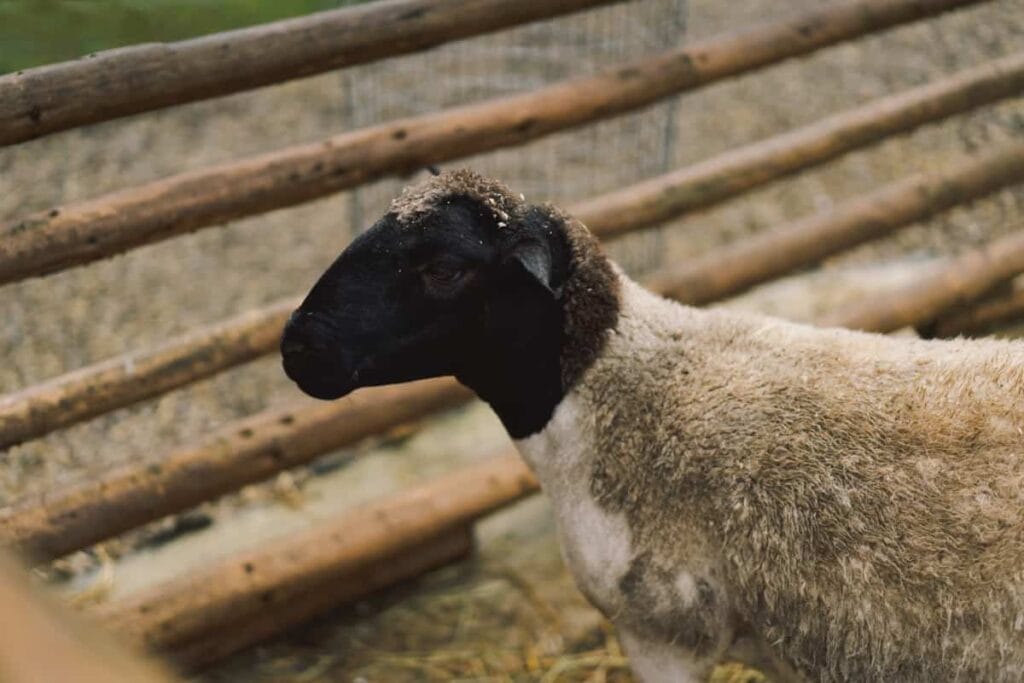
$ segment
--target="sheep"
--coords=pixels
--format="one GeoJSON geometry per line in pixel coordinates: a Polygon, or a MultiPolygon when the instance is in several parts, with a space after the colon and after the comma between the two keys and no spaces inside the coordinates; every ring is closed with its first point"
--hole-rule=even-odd
{"type": "Polygon", "coordinates": [[[759,662],[781,679],[831,681],[1024,681],[1024,345],[1003,341],[927,341],[800,325],[759,315],[687,307],[647,292],[610,261],[584,226],[551,205],[531,205],[499,183],[464,170],[444,174],[403,192],[379,221],[341,253],[290,319],[281,343],[284,370],[307,394],[334,399],[358,387],[452,374],[492,406],[552,501],[563,557],[582,593],[615,624],[636,676],[646,682],[702,680],[723,656],[759,662]]]}

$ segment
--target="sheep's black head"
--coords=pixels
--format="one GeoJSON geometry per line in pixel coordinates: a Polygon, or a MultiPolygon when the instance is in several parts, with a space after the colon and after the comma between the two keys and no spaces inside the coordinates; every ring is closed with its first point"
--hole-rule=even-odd
{"type": "Polygon", "coordinates": [[[326,399],[338,398],[357,388],[453,374],[493,405],[511,432],[527,433],[542,426],[563,394],[563,339],[567,329],[562,299],[573,255],[562,217],[550,207],[529,205],[499,184],[468,172],[454,172],[432,179],[397,198],[389,212],[348,247],[318,281],[287,325],[281,346],[285,371],[307,394],[326,399]]]}

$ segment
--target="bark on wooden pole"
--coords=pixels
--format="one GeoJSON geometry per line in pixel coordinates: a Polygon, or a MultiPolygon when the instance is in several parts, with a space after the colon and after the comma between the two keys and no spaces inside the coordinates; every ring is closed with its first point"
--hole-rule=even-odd
{"type": "Polygon", "coordinates": [[[305,402],[285,409],[269,410],[232,423],[195,444],[154,459],[128,463],[109,472],[0,510],[0,540],[36,562],[52,559],[156,519],[193,506],[311,460],[324,453],[395,426],[470,400],[471,393],[453,380],[445,378],[404,385],[366,389],[334,403],[305,402]]]}
{"type": "Polygon", "coordinates": [[[1009,325],[1024,323],[1024,283],[1017,283],[1016,287],[1011,286],[1009,291],[978,302],[966,310],[958,310],[942,315],[936,320],[928,325],[926,336],[934,338],[949,338],[959,336],[982,336],[1009,325]]]}
{"type": "MultiPolygon", "coordinates": [[[[607,239],[724,200],[756,186],[819,163],[892,134],[1019,92],[1024,88],[1024,52],[894,96],[887,97],[817,123],[737,149],[663,176],[576,204],[569,210],[598,234],[607,239]]],[[[203,378],[273,350],[288,309],[297,301],[291,298],[229,321],[173,339],[154,350],[129,353],[59,376],[40,385],[0,397],[0,449],[144,399],[203,378]],[[248,338],[247,349],[232,350],[232,342],[248,338]]]]}
{"type": "Polygon", "coordinates": [[[165,654],[180,667],[192,671],[200,669],[248,647],[276,636],[290,628],[323,614],[334,608],[400,582],[413,579],[430,570],[464,559],[472,553],[474,546],[473,530],[470,525],[443,532],[401,550],[386,560],[349,571],[325,584],[291,597],[289,602],[244,618],[214,632],[205,634],[177,646],[165,654]]]}
{"type": "Polygon", "coordinates": [[[411,171],[431,164],[529,141],[567,128],[617,115],[708,83],[874,31],[979,2],[975,0],[850,0],[696,43],[590,77],[577,78],[533,91],[359,130],[324,140],[172,177],[91,200],[54,208],[0,226],[0,284],[51,272],[226,221],[304,202],[394,173],[411,171]]]}
{"type": "Polygon", "coordinates": [[[277,350],[284,322],[301,301],[296,298],[277,302],[267,307],[246,313],[231,320],[186,334],[150,350],[129,353],[82,368],[20,391],[0,396],[0,450],[4,448],[95,416],[163,393],[277,350]]]}
{"type": "Polygon", "coordinates": [[[353,593],[359,589],[360,578],[394,570],[395,556],[427,540],[435,539],[538,490],[536,479],[514,451],[345,512],[333,521],[220,562],[125,599],[100,606],[92,612],[124,634],[153,650],[187,646],[219,629],[265,613],[288,609],[292,602],[337,582],[350,582],[353,593]]]}
{"type": "Polygon", "coordinates": [[[938,266],[935,272],[917,281],[884,294],[858,303],[823,318],[819,324],[879,332],[888,332],[930,321],[945,311],[959,307],[976,300],[1002,283],[1024,272],[1024,232],[1018,232],[966,253],[938,266]]]}
{"type": "Polygon", "coordinates": [[[686,303],[701,304],[735,295],[757,284],[819,262],[829,256],[923,219],[956,205],[968,202],[1003,187],[1024,180],[1024,143],[1013,143],[996,153],[961,163],[942,173],[916,175],[828,210],[814,214],[781,229],[759,234],[735,244],[721,248],[675,268],[668,268],[653,277],[650,285],[656,290],[686,303]]]}
{"type": "Polygon", "coordinates": [[[732,150],[707,160],[571,206],[568,211],[583,221],[594,233],[607,238],[649,227],[696,209],[703,209],[751,189],[835,158],[847,152],[924,124],[1024,92],[1024,55],[1023,51],[908,91],[876,100],[858,108],[835,115],[801,128],[732,150]]]}
{"type": "Polygon", "coordinates": [[[35,68],[0,77],[0,146],[20,142],[65,129],[183,103],[210,98],[429,48],[446,42],[605,4],[610,0],[387,0],[171,43],[151,43],[97,53],[78,60],[35,68]]]}

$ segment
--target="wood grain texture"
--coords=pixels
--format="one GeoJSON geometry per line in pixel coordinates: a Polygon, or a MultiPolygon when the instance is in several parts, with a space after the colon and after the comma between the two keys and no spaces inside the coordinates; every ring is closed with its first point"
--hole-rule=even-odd
{"type": "Polygon", "coordinates": [[[766,232],[716,250],[678,266],[666,268],[651,279],[650,286],[656,291],[690,304],[704,304],[738,294],[755,285],[817,263],[829,256],[882,236],[959,204],[963,204],[1024,179],[1024,144],[1015,142],[990,155],[966,161],[943,172],[932,174],[918,174],[799,220],[788,226],[766,232]]]}
{"type": "Polygon", "coordinates": [[[0,510],[0,540],[35,562],[48,560],[92,544],[145,523],[188,508],[313,459],[329,451],[471,399],[473,394],[451,379],[445,378],[408,384],[366,389],[334,403],[314,403],[307,401],[282,409],[271,409],[231,423],[191,445],[153,457],[130,462],[105,473],[0,510]]]}
{"type": "Polygon", "coordinates": [[[284,323],[300,301],[296,298],[289,298],[214,325],[199,329],[168,341],[155,348],[128,353],[75,370],[42,383],[0,397],[0,450],[81,421],[169,391],[277,350],[284,323]]]}
{"type": "Polygon", "coordinates": [[[0,77],[0,146],[28,140],[65,129],[165,107],[215,97],[425,49],[447,42],[606,4],[611,0],[385,0],[177,42],[146,44],[101,52],[73,61],[29,69],[0,77]]]}
{"type": "Polygon", "coordinates": [[[91,612],[126,636],[150,649],[165,649],[188,644],[223,627],[255,617],[290,609],[293,601],[332,584],[349,582],[349,588],[340,592],[347,598],[373,590],[375,583],[362,580],[379,572],[394,573],[397,556],[455,529],[463,529],[477,519],[538,490],[536,479],[515,452],[509,452],[353,509],[340,515],[337,519],[256,549],[221,561],[119,601],[103,605],[91,612]]]}
{"type": "Polygon", "coordinates": [[[1004,283],[1024,272],[1024,231],[1007,236],[948,260],[937,267],[935,272],[914,282],[872,299],[856,303],[821,320],[819,325],[838,326],[877,332],[890,332],[906,327],[929,322],[947,311],[962,309],[1004,283]]]}
{"type": "Polygon", "coordinates": [[[1024,53],[1017,53],[905,92],[875,100],[865,105],[821,120],[807,126],[729,151],[709,159],[573,205],[568,210],[580,219],[596,234],[608,238],[650,227],[688,212],[707,208],[744,192],[836,158],[848,152],[920,126],[1024,92],[1024,53]]]}

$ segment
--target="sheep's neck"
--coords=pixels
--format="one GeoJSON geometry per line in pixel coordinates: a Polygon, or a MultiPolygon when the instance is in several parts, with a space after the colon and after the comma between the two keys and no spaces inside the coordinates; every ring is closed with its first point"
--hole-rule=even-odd
{"type": "Polygon", "coordinates": [[[543,429],[565,395],[597,358],[604,346],[608,333],[616,324],[620,302],[619,281],[610,263],[600,250],[595,239],[579,224],[568,219],[562,225],[569,248],[566,281],[559,286],[560,294],[557,300],[538,301],[527,306],[518,301],[511,312],[513,335],[508,334],[508,327],[495,331],[480,347],[484,352],[467,360],[458,378],[492,407],[514,440],[524,438],[543,429]]]}
{"type": "Polygon", "coordinates": [[[544,428],[563,394],[560,379],[559,347],[557,343],[542,343],[526,348],[518,348],[491,358],[485,367],[475,368],[460,374],[459,379],[491,406],[512,438],[522,438],[544,428]]]}

